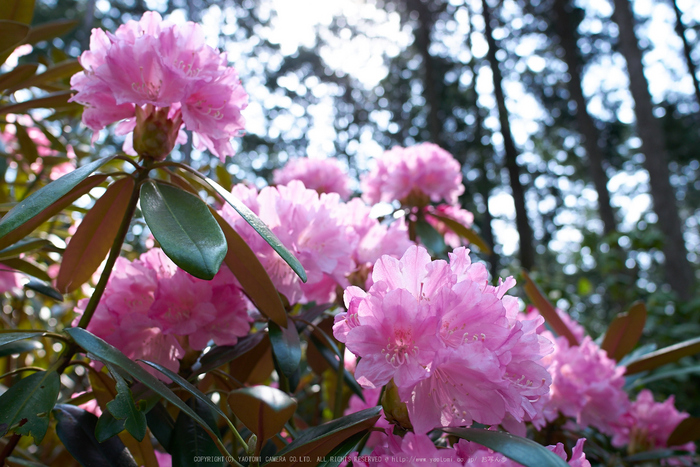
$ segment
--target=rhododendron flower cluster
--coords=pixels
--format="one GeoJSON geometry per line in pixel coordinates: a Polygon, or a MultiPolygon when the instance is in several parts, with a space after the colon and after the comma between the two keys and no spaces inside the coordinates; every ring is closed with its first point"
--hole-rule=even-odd
{"type": "MultiPolygon", "coordinates": [[[[114,34],[93,28],[89,50],[82,53],[79,60],[85,71],[72,76],[71,87],[78,92],[71,99],[86,106],[82,118],[85,125],[95,131],[94,142],[100,129],[112,123],[122,121],[116,129],[117,134],[128,134],[136,130],[133,146],[141,156],[163,159],[170,152],[176,140],[181,143],[186,139],[184,132],[179,134],[182,124],[195,134],[194,144],[199,149],[206,148],[223,160],[234,152],[229,139],[240,134],[244,126],[241,110],[246,107],[248,96],[241,86],[236,70],[228,65],[226,55],[207,45],[203,29],[200,25],[189,22],[182,26],[166,24],[157,12],[146,12],[139,22],[130,21],[120,26],[114,34]]],[[[132,144],[128,139],[125,150],[132,144]]]]}
{"type": "Polygon", "coordinates": [[[433,143],[422,143],[408,148],[396,147],[386,152],[376,162],[376,166],[372,171],[361,178],[362,197],[369,203],[400,201],[406,206],[425,206],[431,201],[436,203],[444,201],[451,205],[455,204],[458,198],[464,191],[460,164],[453,156],[443,149],[433,143]]]}
{"type": "MultiPolygon", "coordinates": [[[[133,359],[139,358],[155,362],[177,372],[180,358],[185,355],[185,343],[193,350],[203,350],[211,340],[218,345],[232,345],[249,332],[251,319],[247,312],[248,304],[230,271],[224,267],[212,281],[200,280],[180,269],[159,249],[152,249],[133,262],[122,258],[118,259],[98,307],[87,329],[94,334],[118,348],[126,355],[133,359]]],[[[81,312],[87,304],[87,298],[79,302],[77,311],[81,312]]]]}
{"type": "Polygon", "coordinates": [[[383,255],[375,265],[372,275],[373,283],[368,293],[354,286],[345,290],[345,303],[348,311],[335,317],[334,336],[361,359],[354,374],[361,386],[369,388],[383,386],[393,379],[402,401],[406,403],[411,423],[418,434],[440,426],[465,426],[475,422],[492,425],[501,423],[508,414],[518,420],[535,415],[534,403],[549,392],[550,376],[539,360],[552,349],[549,341],[537,335],[536,330],[543,320],[518,321],[502,299],[505,292],[515,282],[511,279],[499,287],[490,287],[486,281],[487,273],[483,264],[472,264],[466,249],[460,248],[450,254],[450,261],[432,261],[424,247],[411,246],[399,260],[383,255]]]}
{"type": "Polygon", "coordinates": [[[322,159],[300,158],[289,160],[283,168],[275,170],[273,174],[274,183],[280,185],[285,185],[294,180],[298,180],[304,183],[307,188],[315,190],[319,193],[337,193],[342,200],[347,200],[351,193],[350,180],[346,171],[337,159],[331,158],[322,159]]]}

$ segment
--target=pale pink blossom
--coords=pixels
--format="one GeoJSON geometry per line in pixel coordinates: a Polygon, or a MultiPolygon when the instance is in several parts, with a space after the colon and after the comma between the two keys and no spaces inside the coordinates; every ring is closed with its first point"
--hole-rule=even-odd
{"type": "MultiPolygon", "coordinates": [[[[459,205],[450,205],[442,204],[435,207],[430,206],[425,207],[428,213],[432,213],[453,219],[460,224],[468,228],[472,227],[474,220],[474,215],[469,211],[460,207],[459,205]]],[[[454,232],[442,221],[428,214],[424,219],[429,223],[444,237],[445,244],[452,248],[457,248],[470,242],[454,232]]]]}
{"type": "MultiPolygon", "coordinates": [[[[122,127],[122,135],[133,131],[134,117],[138,115],[136,107],[143,109],[148,115],[162,115],[164,120],[175,128],[159,130],[171,134],[171,143],[164,151],[170,150],[181,125],[194,132],[195,146],[199,149],[206,148],[223,160],[234,152],[229,139],[241,134],[245,123],[240,111],[246,107],[248,97],[240,84],[237,72],[229,66],[226,56],[206,44],[202,27],[196,24],[174,25],[163,22],[157,12],[146,12],[139,22],[130,21],[119,27],[114,34],[94,28],[90,42],[90,49],[82,54],[80,60],[85,70],[73,76],[71,86],[78,93],[71,99],[86,106],[83,116],[83,123],[94,131],[93,142],[100,130],[109,124],[125,120],[128,124],[122,127]]],[[[183,142],[181,133],[178,141],[183,142]]],[[[132,144],[128,138],[127,147],[132,144]]]]}
{"type": "Polygon", "coordinates": [[[322,159],[300,158],[296,158],[288,161],[284,167],[273,172],[274,183],[280,185],[285,185],[294,180],[301,180],[307,188],[315,190],[319,193],[336,193],[345,201],[351,194],[350,181],[347,171],[340,163],[337,159],[331,158],[322,159]]]}
{"type": "Polygon", "coordinates": [[[22,286],[24,276],[5,266],[0,263],[0,294],[7,292],[17,292],[22,286]]]}
{"type": "Polygon", "coordinates": [[[464,191],[460,164],[453,156],[443,149],[433,143],[422,143],[408,148],[396,147],[386,152],[376,162],[376,166],[372,171],[361,178],[361,185],[364,199],[371,204],[398,200],[408,206],[425,206],[431,201],[437,203],[443,201],[453,205],[464,191]]]}
{"type": "Polygon", "coordinates": [[[458,460],[455,450],[450,448],[442,449],[437,447],[427,435],[408,432],[402,437],[390,434],[385,445],[377,447],[368,458],[370,460],[363,465],[381,467],[424,467],[428,465],[438,465],[448,467],[462,467],[463,463],[458,460]]]}
{"type": "Polygon", "coordinates": [[[272,231],[287,249],[293,253],[305,269],[308,280],[304,284],[284,260],[228,205],[223,206],[222,215],[246,241],[258,257],[279,292],[285,296],[291,304],[312,302],[328,303],[334,300],[337,286],[344,287],[348,285],[347,275],[355,269],[352,253],[357,245],[357,237],[353,230],[342,222],[339,196],[335,193],[319,195],[316,191],[305,188],[303,183],[295,180],[286,185],[264,188],[258,193],[256,189],[238,185],[233,188],[232,193],[251,209],[272,231]]]}

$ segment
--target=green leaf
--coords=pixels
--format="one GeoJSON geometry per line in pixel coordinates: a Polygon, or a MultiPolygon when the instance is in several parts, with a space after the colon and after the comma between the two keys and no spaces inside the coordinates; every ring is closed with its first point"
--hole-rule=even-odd
{"type": "Polygon", "coordinates": [[[422,244],[426,246],[433,254],[438,255],[442,254],[446,249],[444,239],[440,233],[430,224],[424,220],[418,220],[415,225],[416,232],[422,244]]]}
{"type": "Polygon", "coordinates": [[[22,340],[35,337],[41,337],[42,334],[48,331],[42,330],[33,331],[15,330],[0,330],[0,345],[3,345],[22,340]]]}
{"type": "Polygon", "coordinates": [[[131,360],[117,349],[98,337],[81,328],[74,327],[65,330],[76,342],[80,346],[96,358],[104,363],[109,363],[123,370],[174,405],[201,425],[211,438],[215,440],[220,451],[225,456],[229,455],[218,437],[205,421],[160,381],[136,363],[131,360]]]}
{"type": "Polygon", "coordinates": [[[70,103],[67,101],[72,97],[73,91],[61,91],[50,95],[43,97],[4,106],[0,107],[0,115],[11,113],[25,113],[29,110],[39,108],[55,108],[72,107],[76,108],[80,107],[80,104],[70,103]]]}
{"type": "Polygon", "coordinates": [[[24,224],[55,203],[74,188],[96,170],[109,161],[115,156],[108,156],[81,167],[67,174],[33,193],[18,204],[0,220],[0,238],[6,235],[24,224]]]}
{"type": "Polygon", "coordinates": [[[301,359],[301,350],[299,334],[294,323],[289,323],[288,327],[282,328],[273,322],[268,323],[269,334],[274,356],[282,371],[287,377],[291,377],[299,366],[301,359]]]}
{"type": "Polygon", "coordinates": [[[300,466],[309,464],[298,460],[301,458],[310,457],[314,463],[318,457],[324,457],[335,448],[358,433],[368,430],[374,426],[380,415],[381,407],[377,406],[354,413],[315,427],[310,428],[298,434],[296,439],[277,453],[278,458],[269,464],[279,467],[300,466]],[[298,461],[290,461],[293,455],[298,461]]]}
{"type": "Polygon", "coordinates": [[[0,20],[0,30],[3,32],[0,35],[0,54],[4,58],[0,61],[4,62],[11,52],[24,41],[30,29],[27,25],[19,22],[8,20],[0,20]]]}
{"type": "Polygon", "coordinates": [[[59,301],[63,301],[63,297],[61,293],[57,290],[49,285],[48,283],[32,278],[29,282],[24,285],[24,288],[28,289],[46,296],[59,301]]]}
{"type": "Polygon", "coordinates": [[[676,361],[686,356],[694,355],[700,351],[700,337],[698,337],[667,347],[658,350],[647,354],[642,357],[627,364],[625,375],[629,375],[654,369],[659,367],[676,361]]]}
{"type": "Polygon", "coordinates": [[[124,426],[131,435],[138,441],[142,441],[146,433],[147,425],[146,419],[144,414],[135,402],[131,391],[126,382],[121,376],[118,371],[114,370],[111,365],[107,365],[116,383],[117,394],[114,400],[106,404],[107,408],[117,420],[125,420],[124,426]]]}
{"type": "Polygon", "coordinates": [[[28,25],[30,25],[33,17],[35,0],[3,0],[0,4],[0,19],[16,21],[28,25]]]}
{"type": "Polygon", "coordinates": [[[656,381],[668,378],[676,378],[685,375],[695,373],[700,373],[700,365],[696,365],[689,367],[673,368],[666,370],[661,370],[639,380],[635,381],[634,386],[643,387],[654,381],[656,381]]]}
{"type": "Polygon", "coordinates": [[[531,440],[519,437],[506,432],[492,431],[476,428],[444,428],[443,431],[464,439],[475,442],[500,453],[509,458],[527,467],[568,467],[567,462],[545,447],[531,440]]]}
{"type": "Polygon", "coordinates": [[[142,211],[146,222],[165,253],[181,268],[198,278],[209,280],[213,278],[218,271],[227,253],[226,239],[221,229],[204,202],[194,195],[168,185],[149,181],[142,186],[140,198],[142,211]]]}
{"type": "Polygon", "coordinates": [[[80,23],[76,20],[58,20],[44,23],[34,26],[32,26],[26,39],[25,38],[25,43],[32,45],[42,41],[52,39],[56,37],[59,37],[72,30],[80,23]]]}
{"type": "Polygon", "coordinates": [[[5,269],[12,269],[18,271],[47,282],[52,281],[44,266],[24,259],[12,258],[0,261],[0,270],[5,269]]]}
{"type": "Polygon", "coordinates": [[[125,177],[112,184],[88,212],[83,219],[64,252],[59,272],[56,281],[56,288],[63,293],[70,293],[89,280],[110,251],[128,207],[134,188],[135,183],[133,177],[125,177]]]}
{"type": "MultiPolygon", "coordinates": [[[[335,375],[337,373],[340,362],[336,357],[338,353],[327,346],[325,342],[322,341],[312,334],[311,333],[309,340],[318,350],[322,357],[330,366],[335,375]]],[[[348,371],[344,369],[343,378],[345,384],[351,389],[353,393],[357,395],[364,401],[364,397],[362,388],[359,385],[353,375],[351,375],[348,371]]]]}
{"type": "MultiPolygon", "coordinates": [[[[47,220],[67,207],[80,197],[106,180],[107,175],[94,175],[81,182],[68,193],[23,224],[6,235],[0,237],[0,248],[4,248],[21,240],[27,236],[34,230],[47,220]]],[[[0,222],[5,219],[6,215],[0,222]]]]}
{"type": "Polygon", "coordinates": [[[7,467],[49,467],[44,464],[14,457],[11,456],[6,459],[6,463],[7,467]]]}
{"type": "Polygon", "coordinates": [[[344,462],[346,457],[354,450],[363,437],[369,436],[369,431],[362,431],[350,437],[335,448],[326,456],[324,456],[322,461],[317,464],[317,467],[337,467],[344,462]]]}
{"type": "Polygon", "coordinates": [[[194,375],[200,375],[230,362],[252,350],[268,335],[259,331],[258,333],[250,334],[238,340],[236,344],[232,346],[216,346],[201,357],[200,362],[201,366],[194,371],[194,375]]]}
{"type": "Polygon", "coordinates": [[[266,271],[253,251],[234,229],[212,208],[212,214],[223,231],[228,245],[228,251],[224,260],[226,264],[238,280],[248,296],[253,302],[260,312],[282,327],[287,327],[287,315],[280,296],[266,271]]]}
{"type": "Polygon", "coordinates": [[[228,403],[236,417],[257,437],[259,447],[266,440],[278,433],[295,412],[297,407],[297,402],[282,391],[268,386],[253,386],[232,391],[228,397],[228,403]]]}
{"type": "Polygon", "coordinates": [[[163,446],[169,446],[172,438],[172,434],[175,426],[175,422],[163,405],[159,402],[146,415],[148,426],[152,433],[160,444],[163,446]]]}
{"type": "MultiPolygon", "coordinates": [[[[642,452],[627,456],[622,459],[625,463],[637,464],[636,463],[646,462],[641,466],[654,465],[659,465],[661,464],[650,462],[656,460],[674,458],[672,457],[688,456],[692,454],[687,451],[684,451],[668,449],[654,449],[656,450],[642,452]]],[[[689,465],[681,462],[677,465],[689,465]]],[[[666,462],[662,465],[668,465],[666,462]]]]}
{"type": "Polygon", "coordinates": [[[307,277],[302,265],[283,244],[279,240],[265,224],[244,204],[229,192],[214,181],[209,178],[204,177],[204,179],[228,204],[232,206],[251,227],[258,232],[261,236],[281,257],[293,270],[300,278],[303,282],[307,282],[307,277]]]}
{"type": "Polygon", "coordinates": [[[97,441],[101,443],[117,435],[125,430],[125,419],[116,419],[109,410],[102,412],[102,413],[97,422],[94,434],[97,441]]]}
{"type": "Polygon", "coordinates": [[[490,255],[492,252],[488,245],[473,229],[465,226],[456,220],[447,216],[428,211],[425,211],[426,214],[442,222],[457,235],[469,241],[469,243],[478,247],[483,253],[490,255]]]}
{"type": "Polygon", "coordinates": [[[0,345],[0,358],[5,357],[11,355],[16,355],[21,353],[28,352],[39,349],[43,348],[42,343],[35,341],[30,341],[24,342],[18,341],[20,342],[9,343],[11,344],[0,345]]]}
{"type": "Polygon", "coordinates": [[[565,337],[571,346],[577,346],[579,343],[573,333],[558,315],[555,308],[544,295],[526,271],[523,268],[522,273],[526,281],[524,286],[525,292],[539,312],[557,335],[565,337]]]}
{"type": "Polygon", "coordinates": [[[0,251],[0,261],[7,259],[18,257],[22,253],[39,249],[52,244],[51,242],[45,239],[29,239],[23,242],[19,242],[12,246],[4,249],[0,251]]]}
{"type": "Polygon", "coordinates": [[[1,437],[10,430],[17,434],[33,436],[35,443],[40,444],[44,437],[49,425],[49,413],[56,403],[60,388],[60,379],[58,373],[54,372],[39,371],[19,381],[0,396],[0,433],[1,437]]]}
{"type": "Polygon", "coordinates": [[[609,357],[618,362],[627,354],[634,349],[642,334],[646,320],[647,312],[645,304],[639,300],[633,304],[628,312],[619,314],[612,322],[607,329],[605,336],[601,345],[601,349],[606,351],[609,357]]]}
{"type": "Polygon", "coordinates": [[[126,467],[137,467],[136,462],[122,442],[117,436],[100,443],[94,436],[95,429],[98,422],[95,415],[75,406],[64,404],[57,404],[53,412],[57,422],[56,433],[70,454],[83,466],[126,467]]]}
{"type": "Polygon", "coordinates": [[[679,423],[670,435],[666,443],[667,446],[680,446],[690,442],[695,441],[700,439],[700,418],[692,417],[688,417],[679,423]]]}
{"type": "MultiPolygon", "coordinates": [[[[171,442],[168,451],[172,456],[172,467],[192,467],[194,458],[199,458],[196,466],[218,467],[224,465],[222,460],[216,461],[212,459],[222,459],[216,446],[206,432],[181,411],[176,420],[171,442]]],[[[196,398],[188,399],[188,405],[204,420],[210,425],[218,437],[219,432],[209,407],[203,404],[196,398]]]]}
{"type": "Polygon", "coordinates": [[[18,85],[29,78],[34,75],[39,65],[35,63],[28,63],[19,65],[9,72],[0,75],[0,91],[11,88],[18,85]]]}

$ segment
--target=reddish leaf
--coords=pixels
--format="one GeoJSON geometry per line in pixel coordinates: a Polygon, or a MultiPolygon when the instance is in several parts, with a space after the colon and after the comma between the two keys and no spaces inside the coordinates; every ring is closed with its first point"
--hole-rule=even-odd
{"type": "Polygon", "coordinates": [[[654,369],[667,364],[675,362],[683,357],[693,355],[700,352],[700,337],[698,337],[649,353],[638,359],[633,361],[627,365],[626,375],[633,374],[654,369]]]}
{"type": "Polygon", "coordinates": [[[688,417],[679,423],[679,424],[674,430],[669,437],[666,444],[668,446],[680,446],[692,441],[700,439],[700,418],[688,417]]]}
{"type": "Polygon", "coordinates": [[[521,270],[526,282],[524,288],[527,295],[552,329],[557,335],[565,337],[570,345],[574,346],[580,344],[572,332],[559,316],[555,308],[543,294],[525,270],[521,270]]]}
{"type": "Polygon", "coordinates": [[[72,97],[73,91],[62,91],[47,96],[18,103],[8,105],[0,107],[0,116],[9,113],[24,113],[30,109],[41,108],[50,108],[77,107],[81,104],[71,103],[67,101],[72,97]]]}
{"type": "Polygon", "coordinates": [[[235,230],[215,211],[211,209],[212,213],[222,229],[228,244],[228,251],[224,261],[239,281],[246,293],[261,312],[281,327],[287,328],[287,314],[277,291],[269,276],[255,254],[235,230]]]}
{"type": "Polygon", "coordinates": [[[57,289],[64,294],[72,292],[89,280],[109,252],[125,213],[134,189],[134,179],[130,177],[125,177],[112,184],[104,194],[86,214],[72,238],[64,253],[56,283],[57,289]]]}
{"type": "Polygon", "coordinates": [[[478,247],[483,253],[490,255],[492,252],[487,243],[471,228],[465,226],[458,221],[450,217],[432,212],[426,211],[425,213],[442,222],[451,230],[456,234],[467,240],[472,244],[478,247]]]}
{"type": "Polygon", "coordinates": [[[0,4],[0,19],[16,21],[27,25],[31,23],[33,17],[35,0],[3,0],[0,4]]]}
{"type": "Polygon", "coordinates": [[[22,89],[34,86],[40,87],[41,85],[53,82],[61,79],[68,78],[81,71],[83,71],[83,68],[77,60],[68,60],[60,63],[46,70],[42,73],[34,76],[23,82],[16,85],[15,88],[10,90],[11,92],[17,89],[22,89]]]}
{"type": "Polygon", "coordinates": [[[76,20],[57,20],[38,25],[32,26],[26,39],[25,38],[25,43],[30,44],[34,44],[41,41],[55,38],[61,36],[76,27],[80,22],[76,20]]]}
{"type": "Polygon", "coordinates": [[[39,279],[47,282],[51,281],[44,266],[26,259],[10,258],[0,262],[0,270],[13,269],[39,279]]]}
{"type": "Polygon", "coordinates": [[[606,332],[601,348],[606,351],[609,357],[619,361],[627,354],[634,349],[642,334],[646,320],[647,312],[645,304],[639,300],[633,304],[628,312],[619,314],[612,322],[606,332]]]}
{"type": "Polygon", "coordinates": [[[9,72],[0,75],[0,90],[4,90],[17,85],[34,75],[38,66],[36,63],[29,63],[25,64],[19,65],[9,72]]]}
{"type": "Polygon", "coordinates": [[[6,235],[0,238],[0,249],[3,249],[26,237],[30,233],[50,218],[57,214],[71,204],[77,199],[106,180],[107,175],[101,174],[89,177],[81,182],[64,196],[37,215],[6,235]]]}
{"type": "Polygon", "coordinates": [[[256,386],[232,391],[228,397],[228,403],[236,417],[258,437],[258,446],[262,446],[265,441],[279,432],[293,415],[297,407],[297,402],[280,390],[266,386],[256,386]]]}

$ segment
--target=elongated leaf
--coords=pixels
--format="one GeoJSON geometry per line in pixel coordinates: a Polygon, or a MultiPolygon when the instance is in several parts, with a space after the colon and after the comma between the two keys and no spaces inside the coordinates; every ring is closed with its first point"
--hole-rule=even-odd
{"type": "Polygon", "coordinates": [[[317,458],[324,457],[340,445],[358,433],[363,432],[373,427],[380,415],[381,407],[374,407],[357,412],[318,426],[310,428],[300,433],[295,440],[277,453],[278,459],[268,464],[282,467],[310,465],[300,459],[311,458],[314,465],[317,458]],[[292,456],[297,460],[291,461],[292,456]]]}
{"type": "Polygon", "coordinates": [[[125,430],[125,419],[116,419],[112,413],[107,410],[102,413],[99,418],[95,430],[94,435],[98,442],[103,442],[121,433],[125,430]]]}
{"type": "Polygon", "coordinates": [[[461,237],[469,241],[470,244],[477,246],[480,250],[489,255],[492,253],[491,249],[485,241],[472,229],[463,225],[458,221],[447,216],[428,211],[426,211],[426,214],[444,223],[448,228],[461,237]]]}
{"type": "Polygon", "coordinates": [[[32,63],[19,65],[9,72],[0,75],[0,91],[11,88],[21,83],[34,75],[38,67],[38,64],[32,63]]]}
{"type": "MultiPolygon", "coordinates": [[[[328,347],[326,343],[317,338],[314,334],[311,334],[309,340],[319,352],[322,357],[330,366],[333,372],[337,373],[339,364],[339,360],[336,357],[337,353],[328,347]]],[[[353,375],[351,375],[348,371],[344,369],[343,378],[344,382],[352,391],[355,394],[364,401],[364,397],[362,388],[359,385],[353,375]]]]}
{"type": "Polygon", "coordinates": [[[46,296],[58,301],[63,301],[63,296],[54,288],[47,283],[43,281],[36,279],[32,278],[29,282],[24,285],[24,288],[28,289],[46,296]]]}
{"type": "Polygon", "coordinates": [[[420,220],[416,222],[415,229],[421,243],[427,247],[433,254],[440,255],[445,251],[446,247],[443,237],[434,227],[424,220],[420,220]]]}
{"type": "Polygon", "coordinates": [[[0,35],[0,53],[6,60],[6,57],[14,48],[22,43],[28,34],[30,27],[19,22],[7,20],[0,20],[0,30],[3,32],[0,35]]]}
{"type": "Polygon", "coordinates": [[[120,225],[126,213],[128,205],[134,189],[134,180],[130,177],[125,177],[112,184],[104,194],[86,214],[65,250],[56,282],[57,289],[63,293],[69,293],[75,290],[88,281],[108,254],[116,236],[120,225]]]}
{"type": "Polygon", "coordinates": [[[20,84],[12,90],[23,88],[28,88],[33,86],[37,86],[41,87],[41,85],[51,83],[57,80],[68,78],[81,71],[83,71],[83,68],[77,60],[69,60],[60,63],[46,70],[42,73],[34,76],[20,84]]]}
{"type": "Polygon", "coordinates": [[[0,262],[0,270],[5,269],[13,269],[44,281],[52,281],[44,266],[24,259],[14,258],[10,258],[0,262]]]}
{"type": "Polygon", "coordinates": [[[268,326],[269,334],[274,356],[283,373],[288,377],[292,376],[299,366],[301,359],[301,349],[299,336],[295,324],[290,322],[288,327],[282,328],[273,322],[270,322],[268,326]]]}
{"type": "Polygon", "coordinates": [[[302,265],[283,244],[279,240],[261,220],[244,204],[229,192],[214,181],[208,178],[203,179],[230,205],[237,211],[240,216],[258,232],[261,236],[282,258],[290,266],[303,282],[307,282],[307,277],[302,265]]]}
{"type": "Polygon", "coordinates": [[[6,459],[6,463],[7,467],[49,467],[44,464],[14,457],[11,456],[6,459]]]}
{"type": "Polygon", "coordinates": [[[0,333],[0,345],[5,345],[14,342],[30,338],[37,338],[41,336],[45,331],[30,331],[8,330],[2,330],[0,333]]]}
{"type": "Polygon", "coordinates": [[[194,375],[200,375],[230,362],[254,349],[263,339],[267,337],[267,334],[260,332],[258,333],[250,334],[242,338],[233,346],[216,346],[210,351],[203,355],[200,361],[201,366],[194,371],[194,375]]]}
{"type": "MultiPolygon", "coordinates": [[[[81,182],[66,194],[42,210],[32,218],[12,230],[11,232],[0,237],[0,248],[5,248],[24,238],[35,229],[47,220],[61,211],[71,204],[77,199],[106,180],[107,175],[94,175],[81,182]]],[[[0,220],[1,225],[7,215],[0,220]]]]}
{"type": "Polygon", "coordinates": [[[14,124],[16,131],[16,136],[20,147],[20,151],[23,157],[27,162],[31,163],[35,162],[39,155],[38,150],[36,144],[30,137],[26,130],[23,126],[16,122],[14,124]]]}
{"type": "Polygon", "coordinates": [[[527,467],[568,467],[567,463],[554,453],[543,446],[531,440],[513,435],[508,433],[475,428],[445,428],[443,431],[467,440],[475,442],[496,451],[513,460],[527,467]]]}
{"type": "Polygon", "coordinates": [[[113,371],[110,367],[110,371],[116,382],[117,395],[111,402],[107,403],[107,407],[110,413],[118,420],[125,420],[124,425],[128,432],[138,441],[142,441],[146,433],[147,425],[145,416],[140,407],[137,407],[132,393],[125,380],[120,376],[118,371],[113,371]]]}
{"type": "Polygon", "coordinates": [[[228,246],[228,251],[224,260],[226,264],[241,284],[243,288],[260,312],[282,327],[287,327],[287,316],[284,306],[276,289],[269,276],[255,254],[247,244],[240,236],[216,211],[212,210],[212,214],[220,226],[226,238],[228,246]]]}
{"type": "Polygon", "coordinates": [[[526,282],[524,288],[527,295],[555,333],[560,336],[564,336],[572,347],[580,344],[572,332],[559,316],[555,308],[544,295],[528,274],[523,268],[522,273],[526,282]]]}
{"type": "Polygon", "coordinates": [[[35,0],[3,0],[0,4],[0,19],[16,21],[28,25],[30,25],[33,17],[35,0]]]}
{"type": "Polygon", "coordinates": [[[692,417],[688,417],[680,422],[673,431],[669,437],[666,443],[667,446],[680,446],[692,441],[700,440],[700,418],[692,417]]]}
{"type": "Polygon", "coordinates": [[[19,381],[0,396],[0,436],[4,436],[10,429],[18,434],[33,436],[37,445],[42,442],[49,425],[49,413],[56,403],[60,388],[60,382],[59,375],[54,371],[49,372],[39,371],[19,381]]]}
{"type": "Polygon", "coordinates": [[[232,391],[228,397],[228,402],[231,409],[241,422],[257,436],[259,447],[266,440],[278,433],[293,415],[297,407],[296,401],[280,390],[267,386],[255,386],[232,391]]]}
{"type": "Polygon", "coordinates": [[[639,386],[643,387],[654,381],[660,380],[668,378],[675,378],[689,374],[696,373],[700,373],[700,365],[695,365],[690,367],[674,368],[667,370],[662,370],[653,373],[649,376],[640,379],[635,381],[635,386],[639,386]]]}
{"type": "Polygon", "coordinates": [[[146,415],[148,426],[155,437],[162,446],[169,446],[172,438],[172,434],[175,426],[175,422],[163,405],[159,402],[146,415]]]}
{"type": "MultiPolygon", "coordinates": [[[[223,466],[223,461],[216,446],[201,427],[196,424],[185,413],[180,412],[176,420],[171,442],[168,450],[172,456],[172,467],[191,467],[194,463],[198,466],[215,467],[223,466]]],[[[217,436],[220,436],[210,409],[196,398],[192,398],[188,400],[189,407],[211,426],[217,436]]]]}
{"type": "Polygon", "coordinates": [[[189,407],[166,386],[136,363],[131,360],[117,349],[98,337],[81,328],[75,327],[65,330],[81,347],[98,359],[122,369],[169,402],[184,412],[202,426],[212,439],[216,441],[220,451],[224,455],[229,455],[214,432],[202,418],[189,407]]]}
{"type": "Polygon", "coordinates": [[[42,41],[51,39],[61,36],[75,28],[80,22],[76,20],[57,20],[54,21],[43,23],[39,25],[32,26],[26,39],[25,38],[25,43],[32,44],[32,45],[42,41]]]}
{"type": "Polygon", "coordinates": [[[20,341],[2,345],[0,345],[0,358],[5,357],[11,355],[16,355],[21,353],[28,352],[39,349],[43,347],[41,343],[36,341],[28,341],[24,342],[20,341]]]}
{"type": "Polygon", "coordinates": [[[93,435],[97,422],[97,417],[81,408],[65,404],[58,404],[54,409],[54,415],[57,420],[56,433],[66,448],[77,461],[86,466],[123,467],[137,467],[136,462],[119,438],[114,437],[100,444],[93,435]]]}
{"type": "Polygon", "coordinates": [[[686,356],[694,355],[700,351],[700,337],[698,337],[667,347],[658,350],[647,354],[642,357],[627,364],[625,375],[629,375],[654,369],[667,364],[672,363],[686,356]]]}
{"type": "Polygon", "coordinates": [[[61,91],[47,96],[4,106],[0,107],[0,115],[11,113],[25,113],[29,110],[39,108],[49,108],[78,107],[80,104],[70,103],[68,101],[72,95],[72,91],[61,91]]]}
{"type": "Polygon", "coordinates": [[[29,239],[26,241],[20,242],[10,247],[0,250],[0,261],[11,258],[18,257],[22,253],[39,249],[53,244],[49,241],[44,239],[29,239]]]}
{"type": "Polygon", "coordinates": [[[115,156],[109,156],[90,163],[71,172],[33,193],[17,205],[0,220],[0,237],[3,237],[24,224],[55,203],[74,188],[96,170],[109,161],[115,156]]]}
{"type": "Polygon", "coordinates": [[[335,448],[317,464],[317,467],[337,467],[345,461],[347,460],[347,456],[352,452],[364,436],[368,436],[369,432],[365,431],[362,431],[350,437],[335,448]]]}
{"type": "Polygon", "coordinates": [[[628,312],[619,314],[612,322],[608,328],[602,343],[601,348],[607,352],[608,356],[618,362],[635,347],[643,332],[647,314],[646,305],[642,302],[635,302],[628,312]]]}
{"type": "Polygon", "coordinates": [[[211,280],[218,271],[227,251],[226,239],[221,229],[204,202],[194,195],[162,183],[146,182],[141,189],[141,208],[146,222],[165,253],[180,267],[194,276],[202,279],[211,280]]]}

